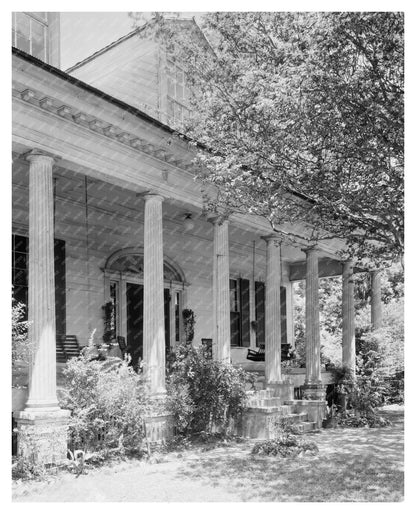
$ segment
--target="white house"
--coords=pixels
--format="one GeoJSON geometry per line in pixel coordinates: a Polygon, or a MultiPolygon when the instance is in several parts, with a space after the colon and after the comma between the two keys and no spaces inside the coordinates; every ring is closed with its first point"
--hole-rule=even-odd
{"type": "MultiPolygon", "coordinates": [[[[13,244],[13,284],[16,298],[27,304],[32,337],[37,348],[28,372],[28,397],[17,396],[12,410],[21,430],[21,447],[27,432],[41,438],[47,451],[49,427],[60,427],[63,452],[67,414],[57,406],[56,337],[74,336],[82,347],[96,328],[96,339],[101,341],[105,330],[103,306],[110,309],[111,336],[124,338],[135,357],[144,359],[152,394],[165,393],[165,355],[183,338],[182,309],[192,309],[196,317],[194,344],[201,344],[202,339],[212,340],[214,358],[246,366],[247,349],[265,346],[264,385],[292,404],[294,383],[287,384],[281,370],[281,344],[293,345],[292,281],[306,279],[306,313],[307,367],[301,378],[307,398],[318,407],[307,409],[320,423],[325,396],[320,361],[318,277],[342,274],[344,281],[343,309],[344,319],[343,358],[345,365],[354,366],[353,267],[351,262],[340,263],[337,256],[342,243],[335,241],[308,248],[288,245],[259,217],[236,215],[224,220],[204,215],[201,186],[195,177],[193,148],[170,127],[171,122],[186,114],[186,85],[182,70],[171,62],[159,43],[139,37],[139,28],[64,72],[59,67],[59,15],[55,13],[14,13],[13,18],[13,207],[12,222],[13,244]]],[[[292,227],[301,239],[304,227],[292,227]]]]}

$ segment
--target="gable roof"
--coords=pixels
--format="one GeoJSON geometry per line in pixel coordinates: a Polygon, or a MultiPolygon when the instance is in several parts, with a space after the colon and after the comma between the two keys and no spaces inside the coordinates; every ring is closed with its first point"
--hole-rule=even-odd
{"type": "MultiPolygon", "coordinates": [[[[108,51],[140,33],[150,26],[153,20],[150,21],[135,29],[97,51],[92,54],[81,61],[77,62],[66,70],[65,69],[66,73],[70,73],[98,57],[108,51]]],[[[205,44],[212,50],[211,46],[200,28],[193,17],[191,18],[167,18],[167,21],[176,23],[187,24],[191,24],[197,31],[205,44]]]]}

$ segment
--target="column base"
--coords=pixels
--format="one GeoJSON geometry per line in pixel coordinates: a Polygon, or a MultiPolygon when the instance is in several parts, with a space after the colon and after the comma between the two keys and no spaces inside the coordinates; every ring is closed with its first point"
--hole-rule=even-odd
{"type": "Polygon", "coordinates": [[[304,399],[315,400],[320,400],[324,401],[326,398],[326,389],[321,383],[315,384],[307,384],[305,383],[302,387],[302,398],[304,399]]]}
{"type": "Polygon", "coordinates": [[[267,382],[265,384],[265,388],[273,390],[274,396],[278,396],[282,401],[291,400],[294,398],[294,388],[293,383],[289,380],[281,380],[283,381],[267,382]]]}
{"type": "Polygon", "coordinates": [[[35,408],[17,412],[13,415],[17,423],[17,429],[18,433],[17,440],[18,456],[30,461],[35,464],[60,464],[66,461],[67,457],[67,434],[70,415],[70,411],[61,409],[52,410],[36,409],[35,408]]]}
{"type": "Polygon", "coordinates": [[[167,413],[158,413],[160,414],[150,415],[145,417],[146,433],[146,437],[149,443],[159,443],[168,441],[173,438],[174,431],[173,420],[173,416],[167,413]]]}

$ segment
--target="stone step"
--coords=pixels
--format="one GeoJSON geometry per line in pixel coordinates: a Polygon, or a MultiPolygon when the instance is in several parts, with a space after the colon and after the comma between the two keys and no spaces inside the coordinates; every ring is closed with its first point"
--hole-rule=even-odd
{"type": "Polygon", "coordinates": [[[281,400],[279,397],[263,398],[262,398],[255,397],[248,400],[247,405],[249,407],[281,407],[281,400]]]}
{"type": "Polygon", "coordinates": [[[317,424],[316,422],[308,421],[303,421],[299,423],[294,424],[301,433],[306,433],[311,432],[317,430],[317,424]]]}
{"type": "Polygon", "coordinates": [[[307,422],[308,420],[308,414],[304,412],[305,413],[292,413],[284,415],[284,419],[288,421],[293,423],[300,422],[307,422]]]}

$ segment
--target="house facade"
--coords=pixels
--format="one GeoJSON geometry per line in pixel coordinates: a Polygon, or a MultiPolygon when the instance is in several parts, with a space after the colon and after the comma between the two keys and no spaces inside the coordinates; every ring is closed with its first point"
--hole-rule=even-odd
{"type": "MultiPolygon", "coordinates": [[[[48,455],[49,430],[60,432],[60,451],[64,453],[66,425],[69,413],[59,409],[56,389],[62,364],[56,362],[56,342],[58,337],[75,336],[81,348],[94,332],[95,341],[124,339],[136,364],[142,359],[152,395],[164,395],[166,355],[184,338],[182,310],[191,308],[196,318],[194,344],[211,341],[213,358],[247,367],[247,351],[265,344],[265,362],[253,366],[264,374],[263,386],[274,390],[275,395],[292,402],[294,387],[303,385],[304,393],[322,421],[325,392],[324,385],[329,379],[321,368],[319,332],[319,277],[343,275],[343,363],[353,368],[355,360],[354,333],[353,262],[339,262],[340,240],[305,248],[301,242],[305,227],[291,227],[299,236],[299,245],[287,244],[278,233],[271,233],[267,221],[253,216],[233,215],[228,218],[205,215],[201,185],[196,178],[193,148],[171,127],[186,114],[186,86],[183,72],[167,56],[155,41],[143,39],[137,30],[64,72],[59,67],[59,15],[52,13],[15,13],[13,17],[12,96],[13,118],[13,204],[12,223],[13,281],[15,298],[28,306],[29,332],[36,349],[27,373],[27,388],[14,398],[13,409],[23,452],[29,438],[40,438],[39,452],[48,455]],[[307,358],[305,372],[289,381],[281,369],[282,349],[293,345],[292,283],[297,280],[306,280],[306,324],[307,358]]],[[[374,313],[378,316],[378,296],[374,294],[374,313]]]]}

